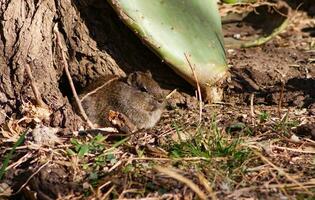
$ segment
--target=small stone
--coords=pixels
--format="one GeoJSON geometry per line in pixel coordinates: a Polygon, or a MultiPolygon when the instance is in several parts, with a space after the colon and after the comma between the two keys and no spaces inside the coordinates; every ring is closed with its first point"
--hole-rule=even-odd
{"type": "Polygon", "coordinates": [[[45,145],[52,146],[56,144],[57,143],[61,143],[61,141],[56,134],[59,130],[58,128],[47,127],[43,125],[37,125],[35,129],[33,129],[32,134],[35,144],[41,145],[45,145]]]}
{"type": "Polygon", "coordinates": [[[293,134],[290,139],[291,141],[295,142],[299,142],[300,141],[299,137],[294,134],[293,134]]]}

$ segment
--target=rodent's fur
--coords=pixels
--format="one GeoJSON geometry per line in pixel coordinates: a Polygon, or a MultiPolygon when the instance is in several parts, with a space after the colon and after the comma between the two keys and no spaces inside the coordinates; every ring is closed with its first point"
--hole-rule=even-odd
{"type": "Polygon", "coordinates": [[[152,128],[160,119],[164,106],[164,99],[162,90],[156,82],[152,78],[151,74],[148,72],[135,72],[124,78],[115,78],[114,76],[102,77],[96,80],[94,84],[88,86],[79,96],[80,99],[84,97],[81,103],[89,119],[100,127],[112,125],[109,121],[109,112],[110,110],[121,113],[127,117],[138,129],[145,129],[152,128]],[[90,93],[93,89],[95,93],[90,93]],[[103,83],[104,87],[100,87],[103,83]],[[94,89],[98,88],[98,90],[94,89]]]}

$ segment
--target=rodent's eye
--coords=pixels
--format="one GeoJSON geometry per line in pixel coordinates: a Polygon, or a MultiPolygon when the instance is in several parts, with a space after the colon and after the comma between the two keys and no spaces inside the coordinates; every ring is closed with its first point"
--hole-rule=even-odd
{"type": "Polygon", "coordinates": [[[142,86],[140,87],[141,91],[146,92],[148,92],[146,86],[142,86]]]}

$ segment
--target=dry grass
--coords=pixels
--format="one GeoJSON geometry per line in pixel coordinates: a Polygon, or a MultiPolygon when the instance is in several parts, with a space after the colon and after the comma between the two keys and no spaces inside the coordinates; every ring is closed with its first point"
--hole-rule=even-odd
{"type": "MultiPolygon", "coordinates": [[[[20,186],[11,191],[21,191],[30,194],[37,192],[47,193],[48,187],[55,186],[54,195],[60,199],[79,199],[83,197],[90,199],[110,199],[114,198],[123,199],[213,199],[266,198],[311,199],[315,191],[314,167],[315,141],[305,138],[292,137],[294,127],[306,119],[311,120],[297,112],[282,110],[284,118],[278,118],[278,107],[255,106],[255,114],[253,119],[251,108],[222,105],[211,105],[205,106],[204,111],[203,125],[199,126],[199,119],[198,102],[196,108],[186,109],[183,116],[182,109],[173,109],[164,114],[165,118],[155,130],[139,133],[130,137],[80,134],[75,138],[70,139],[65,136],[60,137],[64,139],[64,143],[50,146],[38,146],[33,143],[31,133],[27,134],[23,146],[18,147],[11,158],[5,178],[0,186],[7,189],[0,190],[3,194],[14,186],[6,184],[8,180],[15,180],[20,186]],[[17,179],[13,173],[29,174],[26,179],[17,179]],[[165,126],[167,119],[172,121],[170,126],[165,126]],[[240,117],[242,122],[233,122],[240,117]],[[216,115],[209,113],[221,113],[216,115]]],[[[7,142],[2,135],[0,152],[3,156],[10,150],[11,142],[7,142]]]]}

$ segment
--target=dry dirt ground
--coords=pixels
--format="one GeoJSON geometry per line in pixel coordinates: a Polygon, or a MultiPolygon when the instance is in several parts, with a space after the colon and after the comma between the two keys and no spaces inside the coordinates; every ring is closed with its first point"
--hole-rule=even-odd
{"type": "MultiPolygon", "coordinates": [[[[58,139],[53,134],[43,146],[34,145],[34,134],[27,133],[24,141],[9,157],[9,163],[5,174],[0,183],[0,199],[7,195],[14,199],[142,199],[314,199],[315,191],[315,35],[315,22],[307,11],[294,11],[289,23],[285,31],[266,44],[256,47],[241,49],[227,48],[227,56],[229,61],[231,77],[226,83],[224,102],[216,104],[203,104],[201,115],[199,103],[193,95],[182,93],[175,93],[170,100],[161,120],[154,129],[141,132],[131,136],[93,132],[64,133],[47,128],[48,133],[57,132],[58,139]]],[[[10,120],[0,137],[0,158],[2,162],[11,150],[15,142],[19,137],[17,120],[10,120]]],[[[226,37],[244,37],[254,30],[245,23],[239,22],[223,26],[226,37]]]]}

